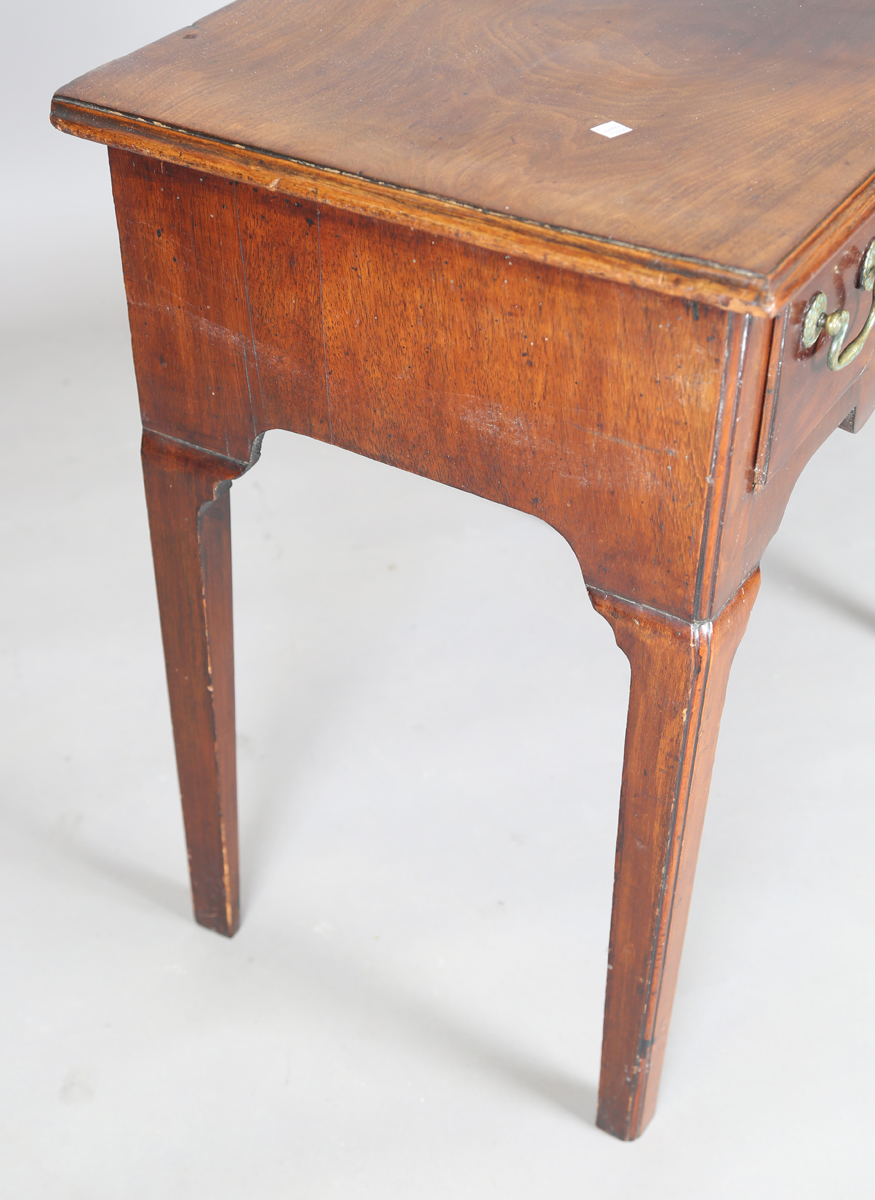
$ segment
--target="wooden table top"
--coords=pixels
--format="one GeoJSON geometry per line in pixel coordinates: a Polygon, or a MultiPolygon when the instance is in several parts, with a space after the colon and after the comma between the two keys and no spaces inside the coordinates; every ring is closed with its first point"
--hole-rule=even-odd
{"type": "Polygon", "coordinates": [[[241,0],[58,91],[52,120],[69,131],[243,179],[611,277],[745,311],[774,313],[875,206],[875,5],[869,0],[419,0],[241,0]],[[610,138],[592,130],[611,121],[630,130],[610,138]]]}

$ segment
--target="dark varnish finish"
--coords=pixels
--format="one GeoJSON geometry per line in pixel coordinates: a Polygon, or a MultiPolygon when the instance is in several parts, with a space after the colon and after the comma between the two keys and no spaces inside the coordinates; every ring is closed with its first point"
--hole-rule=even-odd
{"type": "Polygon", "coordinates": [[[816,290],[850,313],[852,338],[871,303],[858,287],[859,260],[875,231],[873,58],[875,9],[865,0],[672,1],[564,4],[549,0],[295,0],[239,0],[211,17],[65,87],[53,101],[57,127],[108,143],[143,424],[143,461],[196,919],[228,935],[238,926],[229,484],[255,461],[265,430],[287,428],[504,503],[549,521],[573,546],[595,607],[611,624],[632,669],[620,810],[598,1122],[618,1138],[636,1138],[654,1111],[729,667],[759,586],[758,566],[804,464],[836,426],[857,430],[875,408],[869,347],[843,372],[826,369],[826,337],[806,351],[799,340],[806,305],[816,290]],[[607,142],[589,128],[612,118],[633,131],[607,142]]]}
{"type": "MultiPolygon", "coordinates": [[[[264,430],[277,426],[314,436],[540,516],[555,526],[574,547],[596,608],[610,621],[633,666],[621,808],[599,1122],[618,1137],[636,1137],[653,1112],[729,666],[759,581],[751,555],[778,519],[802,461],[785,460],[776,475],[787,486],[755,482],[772,390],[776,339],[791,344],[784,319],[771,322],[549,267],[139,157],[110,151],[147,447],[155,461],[197,463],[209,486],[175,510],[164,504],[155,526],[168,544],[191,546],[187,522],[212,496],[215,483],[245,470],[264,430]]],[[[191,689],[173,708],[180,767],[215,755],[215,697],[231,695],[230,671],[219,693],[177,658],[216,640],[200,619],[172,617],[165,638],[169,677],[191,689]]],[[[193,836],[192,869],[198,917],[213,925],[215,904],[196,897],[224,895],[225,841],[207,833],[193,836]]],[[[196,770],[204,791],[186,804],[187,828],[212,809],[225,821],[229,782],[196,770]]],[[[841,419],[834,401],[813,435],[821,440],[841,419]]],[[[203,552],[183,588],[205,588],[203,552]]],[[[779,392],[808,405],[806,386],[784,391],[779,392]]],[[[160,503],[151,484],[150,512],[160,503]]],[[[181,602],[162,599],[162,613],[181,602]]]]}

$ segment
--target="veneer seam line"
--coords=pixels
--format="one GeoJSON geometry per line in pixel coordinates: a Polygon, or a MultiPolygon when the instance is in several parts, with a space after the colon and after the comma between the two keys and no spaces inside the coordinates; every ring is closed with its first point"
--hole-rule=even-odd
{"type": "Polygon", "coordinates": [[[715,423],[711,456],[707,478],[707,489],[698,562],[696,572],[692,608],[694,614],[700,615],[705,578],[706,563],[714,500],[715,474],[718,463],[720,443],[724,420],[728,379],[731,363],[735,328],[732,313],[727,320],[723,357],[723,368],[715,423]]]}
{"type": "MultiPolygon", "coordinates": [[[[232,192],[234,200],[235,217],[247,315],[252,352],[258,386],[261,409],[264,410],[264,398],[253,325],[252,311],[250,300],[245,256],[241,232],[237,191],[237,183],[232,183],[232,192]]],[[[250,413],[253,429],[257,429],[260,423],[256,419],[253,406],[252,393],[247,362],[244,347],[244,371],[246,376],[250,413]]]]}
{"type": "Polygon", "coordinates": [[[588,594],[594,593],[612,600],[629,609],[639,609],[646,614],[652,614],[664,622],[683,629],[701,628],[715,623],[740,591],[746,587],[759,568],[758,563],[748,573],[733,593],[715,614],[710,617],[688,619],[654,606],[595,585],[586,584],[588,594]]]}
{"type": "MultiPolygon", "coordinates": [[[[751,322],[751,316],[747,315],[743,322],[737,354],[737,366],[729,436],[724,467],[724,473],[715,540],[710,568],[710,583],[707,602],[709,612],[713,606],[721,560],[720,556],[732,471],[732,463],[736,437],[746,355],[751,322]]],[[[719,457],[719,451],[715,441],[715,452],[719,457]]]]}
{"type": "Polygon", "coordinates": [[[249,459],[240,459],[187,441],[143,424],[143,433],[185,448],[198,454],[243,467],[248,471],[257,461],[259,456],[263,434],[255,436],[252,443],[252,451],[249,459]]]}

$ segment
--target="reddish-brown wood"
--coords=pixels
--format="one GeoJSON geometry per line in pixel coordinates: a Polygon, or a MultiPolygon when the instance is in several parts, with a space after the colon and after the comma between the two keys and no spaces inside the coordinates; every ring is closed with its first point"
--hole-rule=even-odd
{"type": "Polygon", "coordinates": [[[159,161],[112,151],[110,155],[143,426],[240,462],[249,462],[254,439],[267,428],[283,427],[318,437],[328,437],[315,206],[256,189],[239,189],[227,180],[173,167],[159,161]]]}
{"type": "Polygon", "coordinates": [[[142,157],[110,152],[144,423],[146,427],[247,462],[252,441],[267,428],[277,426],[308,434],[538,515],[556,527],[573,546],[589,583],[690,619],[710,615],[728,472],[742,470],[746,451],[733,458],[727,452],[738,436],[739,377],[745,353],[763,354],[769,323],[495,254],[470,245],[307,204],[142,157]],[[283,246],[283,255],[266,255],[265,245],[283,246]],[[180,233],[177,212],[189,214],[180,233]]]}
{"type": "Polygon", "coordinates": [[[855,285],[861,254],[875,231],[872,77],[875,11],[866,0],[745,3],[699,0],[570,6],[554,0],[296,0],[240,0],[210,18],[68,85],[53,101],[56,126],[109,145],[144,433],[144,465],[196,916],[228,934],[238,923],[228,482],[251,464],[265,430],[285,427],[530,512],[551,523],[573,546],[592,596],[632,663],[598,1123],[623,1139],[637,1136],[653,1112],[728,670],[758,585],[758,564],[807,459],[838,424],[857,429],[875,407],[869,349],[846,372],[827,371],[825,339],[803,351],[799,335],[806,304],[818,289],[859,328],[869,299],[855,285]],[[612,117],[634,132],[605,142],[590,127],[612,117]]]}
{"type": "MultiPolygon", "coordinates": [[[[277,426],[308,434],[541,516],[572,543],[597,607],[611,620],[633,665],[599,1121],[618,1137],[636,1137],[653,1111],[726,677],[759,576],[750,577],[806,457],[843,418],[837,401],[812,432],[798,420],[799,450],[755,487],[755,470],[776,403],[811,405],[807,376],[787,387],[775,371],[775,349],[791,319],[771,322],[496,254],[477,247],[112,150],[111,161],[144,423],[149,430],[194,444],[189,451],[233,474],[244,468],[261,433],[277,426]],[[659,792],[645,793],[644,776],[664,783],[659,792]],[[632,823],[639,829],[632,844],[622,831],[632,823]]],[[[197,750],[178,742],[181,763],[213,752],[212,728],[201,722],[197,750]]],[[[211,807],[222,813],[229,794],[217,792],[211,807]]]]}
{"type": "MultiPolygon", "coordinates": [[[[875,409],[875,373],[871,370],[875,341],[866,346],[851,366],[834,373],[827,368],[827,337],[823,335],[811,349],[801,347],[802,324],[808,302],[819,291],[826,292],[829,312],[842,307],[850,312],[849,341],[863,325],[873,298],[857,285],[861,256],[875,233],[875,219],[869,218],[848,235],[835,254],[797,293],[773,322],[769,358],[759,410],[759,425],[754,450],[744,449],[753,459],[747,486],[734,470],[734,484],[724,523],[735,547],[732,556],[723,551],[717,597],[724,600],[739,575],[744,576],[756,566],[780,523],[793,486],[810,457],[837,426],[857,432],[875,409]]],[[[753,393],[740,404],[741,416],[753,408],[753,393]]],[[[750,432],[740,434],[739,444],[748,444],[750,432]]],[[[754,388],[749,377],[741,386],[754,388]]]]}
{"type": "Polygon", "coordinates": [[[637,1137],[653,1115],[662,1065],[729,670],[759,587],[759,572],[754,573],[713,621],[686,624],[590,588],[593,605],[613,626],[617,642],[631,663],[631,683],[617,846],[598,1113],[598,1126],[624,1140],[637,1137]]]}
{"type": "Polygon", "coordinates": [[[229,485],[245,466],[216,455],[207,454],[146,431],[143,436],[142,458],[181,793],[195,914],[200,924],[230,936],[239,925],[239,891],[235,748],[229,485]]]}
{"type": "MultiPolygon", "coordinates": [[[[148,155],[196,170],[376,218],[444,237],[457,238],[499,253],[509,253],[541,263],[585,273],[593,277],[623,282],[739,312],[771,315],[788,289],[784,284],[777,298],[764,277],[643,247],[629,245],[485,211],[454,201],[290,160],[261,151],[76,103],[63,97],[54,98],[51,121],[59,130],[122,150],[148,155]]],[[[875,201],[875,189],[864,189],[854,204],[868,210],[875,201]]]]}
{"type": "Polygon", "coordinates": [[[874,217],[866,221],[841,248],[838,254],[811,279],[782,315],[783,339],[772,400],[770,426],[763,430],[761,453],[763,461],[757,485],[763,486],[770,472],[778,470],[846,392],[845,415],[860,401],[868,405],[870,394],[875,401],[875,387],[869,370],[875,351],[875,341],[866,347],[850,366],[836,373],[827,368],[827,338],[824,333],[812,349],[804,349],[801,344],[802,323],[808,302],[819,291],[826,293],[829,312],[844,308],[851,314],[847,342],[852,339],[865,322],[872,304],[872,294],[860,289],[857,277],[861,260],[867,246],[875,234],[874,217]]]}
{"type": "MultiPolygon", "coordinates": [[[[558,0],[354,0],[240,0],[208,18],[75,81],[59,91],[54,118],[72,131],[314,199],[418,224],[418,197],[442,198],[421,211],[425,220],[444,218],[469,239],[480,225],[477,210],[497,215],[508,253],[527,253],[507,237],[527,238],[524,222],[583,235],[581,269],[602,275],[622,244],[650,252],[625,258],[638,281],[669,291],[707,284],[697,299],[774,313],[875,204],[870,146],[875,133],[871,62],[875,41],[875,12],[867,0],[756,1],[692,0],[570,5],[558,0]],[[611,119],[633,130],[609,141],[591,130],[611,119]]],[[[549,237],[528,243],[538,256],[548,251],[549,237]]]]}

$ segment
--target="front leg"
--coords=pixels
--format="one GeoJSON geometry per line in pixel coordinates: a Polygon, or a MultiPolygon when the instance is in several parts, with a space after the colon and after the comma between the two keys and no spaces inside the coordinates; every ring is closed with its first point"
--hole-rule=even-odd
{"type": "Polygon", "coordinates": [[[689,623],[591,588],[592,603],[613,627],[618,644],[631,662],[631,684],[620,807],[597,1125],[625,1141],[638,1137],[654,1113],[720,722],[730,667],[760,583],[757,569],[712,621],[689,623]]]}
{"type": "Polygon", "coordinates": [[[173,728],[196,921],[229,937],[239,925],[239,901],[229,481],[242,473],[247,465],[144,431],[142,457],[173,728]]]}

